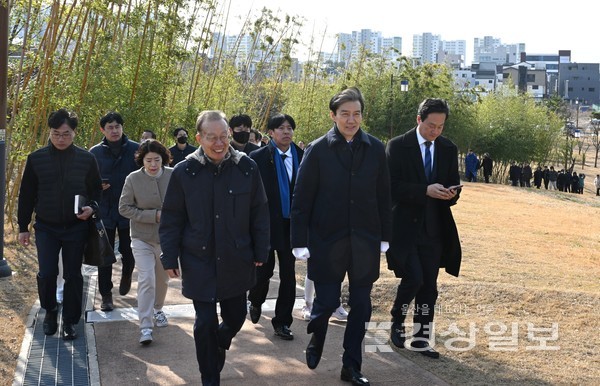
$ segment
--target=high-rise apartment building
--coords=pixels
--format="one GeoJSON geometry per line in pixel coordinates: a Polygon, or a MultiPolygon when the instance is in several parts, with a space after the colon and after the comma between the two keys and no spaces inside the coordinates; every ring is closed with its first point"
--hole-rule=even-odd
{"type": "Polygon", "coordinates": [[[420,58],[422,63],[437,63],[437,55],[441,47],[441,36],[432,34],[427,32],[420,35],[413,35],[413,58],[420,58]]]}
{"type": "Polygon", "coordinates": [[[338,54],[338,61],[343,62],[347,64],[353,60],[358,59],[363,51],[383,55],[387,58],[393,60],[400,56],[402,51],[402,37],[383,38],[380,31],[373,31],[369,29],[364,29],[348,33],[339,33],[337,38],[338,54]]]}
{"type": "Polygon", "coordinates": [[[502,44],[500,39],[495,38],[491,36],[486,36],[483,38],[474,38],[474,54],[473,63],[477,63],[492,62],[498,65],[514,64],[520,62],[521,53],[525,51],[525,43],[511,44],[502,44]]]}

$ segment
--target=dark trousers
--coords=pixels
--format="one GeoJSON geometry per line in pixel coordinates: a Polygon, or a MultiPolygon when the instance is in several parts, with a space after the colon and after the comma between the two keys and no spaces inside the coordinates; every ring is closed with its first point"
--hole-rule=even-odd
{"type": "Polygon", "coordinates": [[[76,324],[81,317],[82,308],[83,278],[81,271],[84,247],[88,232],[88,222],[78,222],[69,227],[58,227],[36,222],[35,227],[35,239],[38,255],[39,271],[37,275],[38,293],[41,307],[51,311],[57,309],[56,290],[56,284],[58,273],[59,254],[62,248],[64,289],[62,313],[64,323],[76,324]]]}
{"type": "MultiPolygon", "coordinates": [[[[275,315],[271,322],[274,327],[281,326],[290,326],[293,320],[292,313],[295,300],[296,290],[295,265],[295,258],[290,250],[276,250],[277,254],[279,266],[279,274],[280,280],[275,310],[275,315]]],[[[248,298],[251,302],[253,306],[258,307],[264,303],[269,289],[270,279],[273,275],[275,264],[275,251],[271,249],[267,262],[261,266],[257,267],[257,283],[249,292],[248,298]]]]}
{"type": "MultiPolygon", "coordinates": [[[[128,276],[132,275],[135,265],[135,261],[131,247],[130,228],[118,228],[119,242],[119,251],[122,257],[122,276],[128,276]]],[[[98,281],[99,291],[102,296],[110,294],[113,287],[112,278],[112,265],[98,268],[98,281]]],[[[110,242],[114,249],[117,229],[111,229],[107,228],[106,231],[110,242]]]]}
{"type": "Polygon", "coordinates": [[[484,175],[485,183],[489,183],[490,174],[489,176],[489,174],[485,174],[484,172],[484,175]]]}
{"type": "Polygon", "coordinates": [[[440,239],[435,239],[425,243],[419,243],[411,249],[408,255],[403,276],[397,290],[397,294],[391,312],[393,322],[404,323],[410,303],[415,299],[414,326],[414,338],[429,339],[431,330],[433,326],[434,310],[438,294],[437,287],[437,279],[439,271],[442,247],[440,239]]]}
{"type": "MultiPolygon", "coordinates": [[[[349,302],[350,310],[344,335],[343,347],[344,351],[342,359],[343,366],[354,368],[360,371],[362,363],[362,344],[366,330],[366,324],[370,321],[372,309],[370,296],[372,287],[372,284],[360,286],[354,285],[350,281],[349,288],[349,302]]],[[[315,282],[315,290],[316,296],[312,307],[311,320],[308,324],[307,329],[308,334],[314,333],[316,337],[324,341],[326,336],[328,326],[328,322],[331,315],[340,305],[341,287],[341,282],[331,283],[323,283],[315,282]]]]}
{"type": "Polygon", "coordinates": [[[246,317],[247,307],[245,293],[236,297],[219,301],[222,322],[219,324],[216,305],[216,302],[211,302],[193,301],[196,317],[194,325],[194,338],[196,350],[196,354],[203,385],[220,385],[220,374],[218,370],[218,347],[229,349],[232,340],[242,327],[246,317]]]}

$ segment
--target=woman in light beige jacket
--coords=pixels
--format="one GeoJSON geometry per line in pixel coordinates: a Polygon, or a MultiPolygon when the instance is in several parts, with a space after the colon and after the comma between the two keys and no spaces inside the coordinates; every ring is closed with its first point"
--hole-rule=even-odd
{"type": "Polygon", "coordinates": [[[156,327],[164,327],[169,324],[165,314],[162,310],[168,287],[168,277],[160,261],[161,250],[158,233],[162,204],[173,169],[168,167],[171,157],[169,150],[158,141],[150,139],[142,142],[135,156],[135,160],[141,168],[128,175],[125,181],[119,204],[119,213],[123,216],[130,219],[130,227],[131,245],[138,272],[138,287],[137,291],[138,313],[140,324],[140,344],[147,345],[152,342],[152,330],[156,322],[156,327]]]}

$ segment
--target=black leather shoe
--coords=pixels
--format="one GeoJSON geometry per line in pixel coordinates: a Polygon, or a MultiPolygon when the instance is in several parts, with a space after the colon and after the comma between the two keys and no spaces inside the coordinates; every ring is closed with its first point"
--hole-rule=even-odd
{"type": "Polygon", "coordinates": [[[315,369],[318,365],[320,361],[322,354],[324,342],[317,338],[315,334],[313,333],[311,340],[308,345],[306,349],[306,362],[309,369],[315,369]]]}
{"type": "Polygon", "coordinates": [[[58,328],[57,318],[58,314],[58,310],[53,310],[55,311],[46,311],[46,314],[43,323],[43,330],[45,335],[54,335],[56,332],[58,328]]]}
{"type": "Polygon", "coordinates": [[[402,349],[404,348],[405,339],[406,341],[404,326],[403,328],[402,323],[394,322],[392,325],[390,335],[390,340],[392,344],[393,348],[402,349]]]}
{"type": "Polygon", "coordinates": [[[427,341],[418,340],[414,340],[412,341],[411,341],[410,345],[413,350],[411,351],[416,351],[425,356],[430,357],[428,358],[438,359],[440,355],[437,351],[432,348],[427,341]]]}
{"type": "Polygon", "coordinates": [[[354,385],[371,385],[367,378],[362,375],[361,372],[354,368],[342,367],[340,379],[343,381],[350,382],[354,385]]]}
{"type": "Polygon", "coordinates": [[[102,297],[101,308],[100,306],[101,311],[106,311],[104,312],[112,311],[114,308],[112,298],[112,294],[107,294],[109,295],[103,295],[102,297]]]}
{"type": "Polygon", "coordinates": [[[75,328],[75,325],[71,324],[65,323],[63,325],[63,329],[62,336],[63,340],[72,340],[76,339],[77,335],[75,328]]]}
{"type": "Polygon", "coordinates": [[[260,306],[256,307],[252,305],[250,305],[249,308],[249,312],[251,321],[253,324],[257,324],[260,318],[261,314],[261,308],[260,306]]]}
{"type": "Polygon", "coordinates": [[[119,290],[119,295],[124,296],[128,294],[131,288],[132,276],[131,274],[127,275],[123,274],[120,281],[119,290]]]}
{"type": "Polygon", "coordinates": [[[289,327],[284,325],[282,326],[276,326],[275,329],[275,335],[279,337],[284,340],[293,340],[294,338],[293,334],[289,328],[289,327]]]}
{"type": "Polygon", "coordinates": [[[218,348],[218,369],[219,373],[221,372],[224,367],[225,362],[226,358],[226,349],[219,347],[218,348]]]}

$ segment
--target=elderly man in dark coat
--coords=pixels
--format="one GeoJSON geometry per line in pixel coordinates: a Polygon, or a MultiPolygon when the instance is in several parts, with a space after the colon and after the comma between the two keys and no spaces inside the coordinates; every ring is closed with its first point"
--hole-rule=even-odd
{"type": "Polygon", "coordinates": [[[329,105],[334,127],[307,147],[299,170],[292,203],[291,237],[294,256],[298,258],[308,258],[308,277],[315,282],[316,295],[307,332],[313,334],[306,351],[307,366],[314,370],[320,361],[330,316],[339,305],[340,285],[347,273],[349,281],[349,304],[351,308],[344,337],[341,378],[354,384],[365,385],[370,383],[361,373],[361,346],[365,333],[365,323],[369,322],[371,314],[371,301],[370,296],[372,285],[379,277],[380,253],[387,249],[391,228],[389,173],[385,157],[384,145],[376,138],[364,132],[360,127],[365,102],[357,88],[348,88],[333,97],[329,105]]]}
{"type": "Polygon", "coordinates": [[[439,353],[430,347],[429,342],[437,297],[437,277],[441,266],[450,274],[458,277],[461,259],[461,249],[457,231],[450,207],[458,201],[460,191],[457,155],[457,147],[449,140],[441,136],[449,111],[446,101],[441,99],[426,99],[420,104],[417,117],[417,127],[391,140],[386,149],[390,173],[393,207],[393,235],[387,255],[388,266],[401,280],[391,312],[392,320],[391,343],[399,349],[404,347],[405,339],[404,322],[410,302],[415,299],[413,338],[410,346],[428,357],[439,358],[439,353]]]}
{"type": "Polygon", "coordinates": [[[219,385],[220,373],[225,361],[225,350],[229,349],[232,339],[242,327],[246,316],[246,292],[256,284],[256,267],[267,261],[269,250],[269,212],[267,200],[256,162],[229,146],[228,125],[224,114],[219,111],[203,111],[198,118],[196,139],[202,146],[174,168],[165,197],[160,222],[159,232],[162,251],[161,262],[171,278],[180,276],[179,263],[181,267],[183,296],[193,300],[196,316],[194,335],[197,356],[203,385],[219,385]],[[222,323],[218,324],[217,301],[220,306],[222,323]]]}

